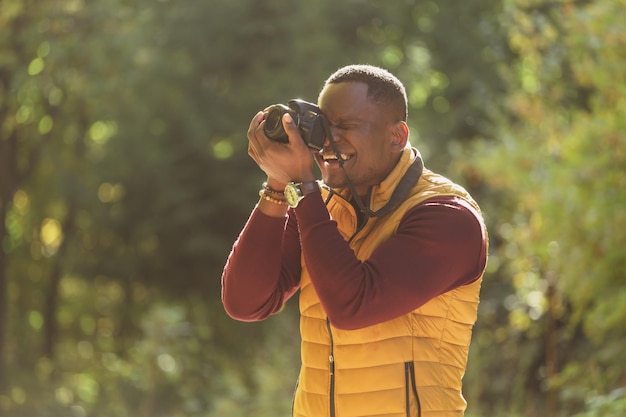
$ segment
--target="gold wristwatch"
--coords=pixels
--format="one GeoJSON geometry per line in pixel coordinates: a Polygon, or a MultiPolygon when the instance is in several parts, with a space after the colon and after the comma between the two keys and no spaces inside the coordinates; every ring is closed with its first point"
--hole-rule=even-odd
{"type": "Polygon", "coordinates": [[[284,190],[285,199],[287,203],[290,207],[295,208],[303,198],[307,195],[320,190],[319,182],[315,181],[309,181],[307,182],[301,182],[299,183],[291,182],[287,184],[284,190]]]}

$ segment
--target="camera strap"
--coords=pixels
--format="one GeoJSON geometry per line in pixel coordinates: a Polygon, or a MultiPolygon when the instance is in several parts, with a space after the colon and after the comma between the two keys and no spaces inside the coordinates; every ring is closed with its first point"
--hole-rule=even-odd
{"type": "MultiPolygon", "coordinates": [[[[363,203],[344,167],[344,162],[332,136],[328,120],[323,116],[322,121],[324,129],[333,150],[338,160],[340,167],[343,171],[354,201],[357,205],[362,213],[368,217],[380,217],[388,213],[397,207],[406,197],[411,188],[416,184],[420,177],[424,167],[422,158],[418,155],[401,179],[392,194],[388,202],[381,208],[375,211],[372,210],[363,203]]],[[[368,193],[368,201],[370,200],[371,192],[371,187],[368,193]]]]}

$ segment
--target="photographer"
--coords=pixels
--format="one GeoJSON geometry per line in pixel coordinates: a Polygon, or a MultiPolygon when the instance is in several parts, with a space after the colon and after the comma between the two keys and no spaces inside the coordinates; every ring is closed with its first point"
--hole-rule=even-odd
{"type": "Polygon", "coordinates": [[[253,117],[248,133],[250,155],[268,177],[262,186],[259,201],[230,253],[222,278],[222,299],[227,313],[236,320],[259,321],[279,312],[286,301],[300,289],[301,368],[293,406],[294,417],[394,416],[462,416],[467,405],[461,393],[461,381],[465,371],[473,324],[476,320],[480,286],[487,256],[487,234],[478,206],[462,187],[424,168],[419,152],[409,144],[406,91],[400,81],[384,69],[367,65],[353,65],[339,69],[324,83],[316,105],[271,107],[253,117]],[[313,161],[320,167],[321,181],[315,179],[313,161]]]}

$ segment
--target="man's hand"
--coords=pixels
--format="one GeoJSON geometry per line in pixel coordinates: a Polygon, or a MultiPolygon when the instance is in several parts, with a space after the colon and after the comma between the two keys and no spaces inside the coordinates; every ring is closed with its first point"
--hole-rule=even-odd
{"type": "Polygon", "coordinates": [[[281,143],[270,140],[264,135],[265,112],[260,112],[255,115],[250,124],[247,134],[249,141],[248,153],[257,164],[268,175],[268,184],[277,189],[283,189],[286,184],[291,181],[302,182],[314,180],[312,150],[306,145],[301,137],[297,127],[288,113],[284,114],[282,120],[284,128],[289,138],[289,144],[281,143]]]}

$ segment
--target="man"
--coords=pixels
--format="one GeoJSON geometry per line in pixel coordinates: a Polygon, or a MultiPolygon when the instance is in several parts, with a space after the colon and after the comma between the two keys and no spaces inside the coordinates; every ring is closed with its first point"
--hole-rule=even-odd
{"type": "Polygon", "coordinates": [[[249,154],[267,175],[259,201],[233,247],[223,273],[222,301],[230,317],[245,321],[262,320],[280,311],[284,303],[300,289],[301,369],[293,405],[293,417],[421,416],[426,417],[462,416],[466,407],[461,391],[473,325],[476,319],[480,285],[487,258],[487,234],[478,206],[463,188],[424,168],[418,151],[409,145],[406,92],[401,82],[386,70],[368,65],[353,65],[339,69],[326,82],[318,98],[319,109],[329,122],[330,130],[320,151],[311,153],[289,113],[281,118],[290,143],[271,141],[264,135],[265,112],[259,112],[253,119],[248,130],[249,154]],[[315,182],[313,159],[320,167],[322,183],[315,182]]]}

